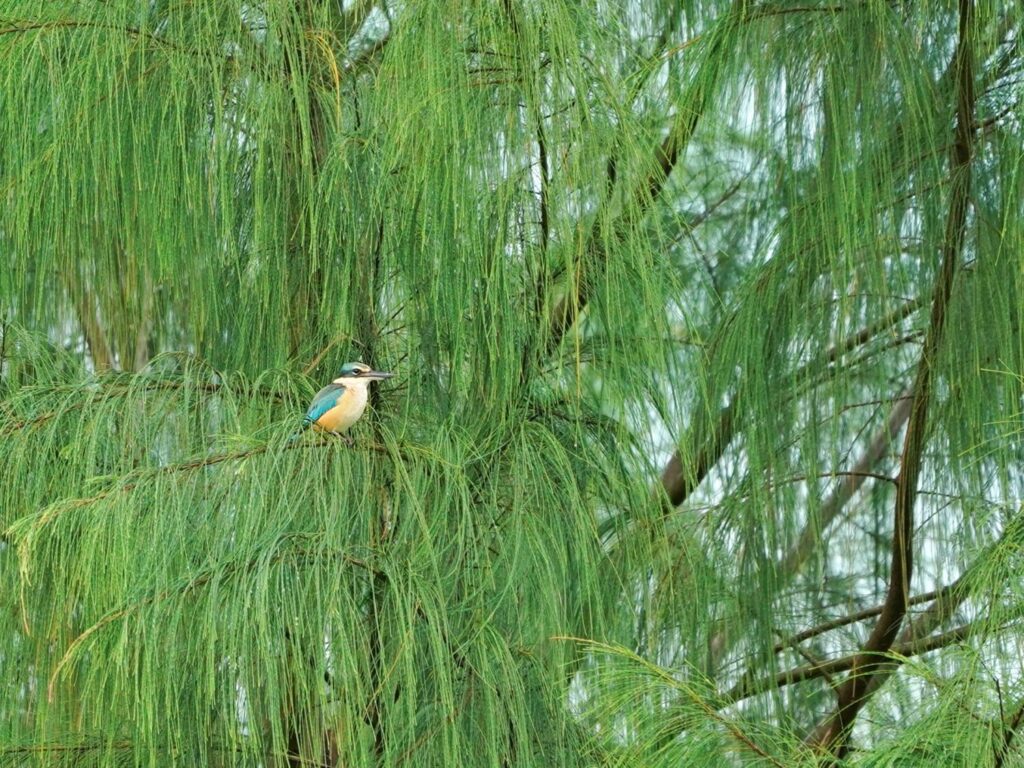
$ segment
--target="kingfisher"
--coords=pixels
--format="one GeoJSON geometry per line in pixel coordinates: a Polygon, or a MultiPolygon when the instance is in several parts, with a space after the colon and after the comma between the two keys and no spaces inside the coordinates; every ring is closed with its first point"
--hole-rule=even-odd
{"type": "Polygon", "coordinates": [[[311,426],[320,431],[341,435],[361,417],[367,404],[368,386],[372,381],[378,381],[392,377],[393,373],[375,370],[360,362],[348,362],[341,367],[338,377],[322,389],[315,395],[303,420],[303,427],[311,426]]]}

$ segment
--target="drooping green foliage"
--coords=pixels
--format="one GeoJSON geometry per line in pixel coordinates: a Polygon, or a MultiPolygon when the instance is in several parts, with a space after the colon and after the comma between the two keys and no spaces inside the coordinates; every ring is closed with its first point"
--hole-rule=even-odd
{"type": "Polygon", "coordinates": [[[1017,651],[1021,610],[1024,265],[1021,12],[1013,3],[887,4],[513,0],[491,3],[300,0],[162,2],[0,2],[0,595],[0,765],[386,765],[487,766],[921,764],[1016,765],[1024,696],[1017,651]],[[310,396],[349,359],[397,373],[377,388],[351,442],[297,430],[310,396]]]}

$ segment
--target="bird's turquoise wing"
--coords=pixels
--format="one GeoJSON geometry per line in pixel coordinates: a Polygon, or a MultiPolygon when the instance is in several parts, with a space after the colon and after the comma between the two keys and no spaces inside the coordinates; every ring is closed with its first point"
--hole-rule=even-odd
{"type": "Polygon", "coordinates": [[[338,384],[330,384],[321,389],[314,397],[304,419],[305,423],[314,423],[319,419],[328,411],[335,406],[338,400],[345,390],[344,385],[338,384]]]}

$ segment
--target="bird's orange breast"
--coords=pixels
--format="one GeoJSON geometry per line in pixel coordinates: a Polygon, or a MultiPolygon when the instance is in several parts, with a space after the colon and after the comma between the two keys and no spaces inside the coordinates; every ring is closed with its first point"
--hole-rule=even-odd
{"type": "Polygon", "coordinates": [[[328,410],[315,422],[315,426],[325,431],[332,432],[342,432],[346,430],[360,418],[366,406],[367,396],[365,388],[356,388],[352,387],[345,390],[339,398],[335,406],[328,410]]]}

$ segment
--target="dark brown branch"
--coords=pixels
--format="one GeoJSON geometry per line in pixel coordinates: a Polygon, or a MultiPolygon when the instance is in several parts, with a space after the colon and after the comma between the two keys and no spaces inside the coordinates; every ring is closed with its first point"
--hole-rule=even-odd
{"type": "MultiPolygon", "coordinates": [[[[863,674],[865,651],[861,651],[840,658],[793,668],[771,677],[752,682],[742,683],[724,695],[718,704],[723,707],[771,690],[819,678],[825,678],[843,672],[850,671],[851,675],[863,674]]],[[[941,634],[904,643],[897,643],[878,654],[877,663],[895,663],[894,656],[907,658],[937,650],[967,640],[973,633],[986,626],[986,622],[982,620],[965,624],[941,634]]],[[[1006,624],[1003,629],[1017,624],[1006,624]]]]}
{"type": "Polygon", "coordinates": [[[810,652],[798,645],[793,647],[793,651],[806,661],[812,666],[823,668],[822,676],[829,687],[833,689],[837,688],[837,684],[829,671],[825,670],[825,666],[826,662],[813,656],[810,652]]]}
{"type": "MultiPolygon", "coordinates": [[[[734,436],[735,427],[734,400],[730,405],[721,409],[715,425],[709,429],[706,425],[700,425],[690,432],[683,444],[697,446],[697,453],[686,469],[679,449],[672,455],[661,476],[661,485],[671,505],[678,506],[685,501],[719,459],[734,436]]],[[[923,305],[924,301],[910,301],[832,347],[826,353],[822,363],[811,363],[801,369],[794,378],[799,381],[808,375],[814,366],[834,363],[843,355],[869,342],[872,338],[910,316],[923,305]]],[[[875,438],[869,451],[854,468],[854,472],[865,473],[877,459],[865,462],[871,452],[883,451],[909,414],[909,404],[905,409],[898,400],[885,432],[875,438]]],[[[846,481],[833,498],[837,513],[860,484],[846,481]]]]}
{"type": "Polygon", "coordinates": [[[710,470],[715,465],[734,436],[735,428],[734,402],[719,411],[716,424],[709,430],[697,427],[686,442],[691,445],[697,445],[698,449],[692,460],[684,465],[680,450],[673,453],[661,476],[661,484],[670,504],[675,507],[681,505],[701,482],[710,470]]]}
{"type": "MultiPolygon", "coordinates": [[[[746,13],[744,0],[735,0],[730,16],[712,36],[689,97],[682,100],[688,106],[679,109],[665,139],[655,150],[651,169],[635,188],[630,202],[625,203],[623,213],[605,230],[600,212],[596,215],[585,244],[575,261],[566,294],[559,299],[550,316],[546,349],[548,356],[554,353],[589,303],[598,278],[608,257],[606,240],[619,240],[631,220],[643,215],[659,197],[679,159],[688,145],[711,100],[719,75],[719,60],[727,26],[744,20],[746,13]]],[[[614,166],[609,168],[610,180],[615,178],[614,166]]]]}
{"type": "MultiPolygon", "coordinates": [[[[855,465],[853,471],[842,478],[833,492],[823,501],[815,519],[806,522],[799,538],[791,547],[779,565],[778,573],[779,585],[785,585],[793,579],[822,540],[822,534],[834,521],[870,475],[869,471],[886,453],[909,417],[911,409],[910,397],[902,396],[897,399],[886,422],[873,438],[855,465]]],[[[728,632],[723,629],[712,636],[709,646],[713,664],[725,653],[729,640],[728,632]]],[[[860,333],[855,336],[865,342],[869,339],[860,333]]],[[[891,478],[886,477],[886,481],[891,482],[891,478]]]]}
{"type": "Polygon", "coordinates": [[[837,361],[841,355],[867,343],[879,333],[892,327],[924,306],[925,302],[923,298],[918,298],[909,301],[863,329],[857,333],[844,339],[842,343],[830,348],[826,354],[826,358],[829,363],[837,361]]]}
{"type": "Polygon", "coordinates": [[[895,484],[897,479],[884,473],[855,469],[853,470],[838,470],[820,473],[812,475],[797,475],[789,477],[772,484],[772,487],[795,483],[805,482],[811,479],[828,479],[849,478],[862,479],[860,480],[873,479],[882,482],[895,484]]]}
{"type": "MultiPolygon", "coordinates": [[[[1019,515],[1012,520],[997,540],[978,555],[955,581],[939,589],[908,598],[907,606],[932,601],[925,609],[906,625],[893,648],[898,649],[917,647],[917,644],[934,645],[937,641],[928,637],[949,620],[961,604],[985,585],[984,575],[991,572],[985,566],[994,559],[1001,562],[1003,552],[1020,538],[1024,525],[1024,515],[1019,515]]],[[[827,622],[799,633],[777,644],[773,650],[773,654],[835,629],[882,614],[885,603],[827,622]]],[[[748,671],[734,688],[722,699],[727,703],[768,690],[775,684],[765,680],[757,681],[753,673],[748,671]]],[[[868,688],[868,694],[873,693],[901,663],[899,656],[887,656],[881,660],[868,688]]],[[[777,675],[774,679],[795,682],[813,677],[806,666],[777,675]]],[[[837,670],[829,665],[845,663],[844,659],[823,662],[823,666],[829,674],[837,670]]],[[[843,658],[854,659],[855,654],[843,658]]]]}
{"type": "MultiPolygon", "coordinates": [[[[651,77],[660,68],[652,64],[656,61],[667,57],[669,53],[666,49],[669,40],[678,33],[682,15],[678,13],[670,13],[667,24],[663,27],[652,47],[651,52],[646,58],[646,63],[625,80],[633,82],[624,103],[628,105],[633,105],[640,94],[647,85],[651,77]]],[[[618,178],[618,169],[619,157],[622,150],[622,134],[618,134],[615,138],[606,163],[606,192],[610,197],[614,192],[618,178]]]]}
{"type": "MultiPolygon", "coordinates": [[[[961,604],[972,595],[981,584],[979,577],[985,571],[984,566],[994,555],[998,557],[997,550],[1011,542],[1018,540],[1024,527],[1024,516],[1018,516],[1007,528],[996,542],[974,560],[955,581],[939,589],[908,598],[907,606],[932,601],[929,605],[905,627],[896,644],[897,648],[913,647],[915,643],[925,643],[930,635],[949,620],[961,604]]],[[[773,649],[774,654],[819,635],[881,614],[885,607],[885,603],[826,622],[797,634],[777,644],[773,649]]],[[[749,670],[725,697],[727,703],[771,689],[775,685],[764,680],[757,682],[753,672],[749,670]]],[[[867,695],[871,695],[900,666],[901,660],[898,656],[888,656],[880,661],[868,687],[867,695]]],[[[790,682],[797,682],[792,671],[777,676],[775,680],[785,679],[790,682]]],[[[827,665],[835,662],[822,662],[829,676],[835,669],[827,665]]]]}
{"type": "MultiPolygon", "coordinates": [[[[884,605],[879,604],[820,624],[814,627],[802,631],[782,640],[774,646],[773,653],[777,654],[789,647],[794,647],[810,639],[835,630],[880,615],[884,605]]],[[[908,605],[914,605],[932,600],[947,590],[953,589],[953,585],[949,585],[941,590],[935,590],[908,598],[908,605]]]]}
{"type": "MultiPolygon", "coordinates": [[[[979,577],[983,572],[983,566],[997,550],[1008,542],[1019,540],[1024,523],[1024,516],[1018,515],[1010,523],[995,543],[987,548],[986,552],[976,558],[953,583],[938,591],[930,605],[919,615],[913,618],[905,627],[898,640],[899,643],[908,643],[925,638],[950,620],[960,605],[976,592],[983,583],[979,577]]],[[[867,694],[872,695],[899,666],[899,660],[887,660],[879,668],[870,683],[867,694]]]]}
{"type": "Polygon", "coordinates": [[[808,742],[836,756],[844,755],[853,722],[870,695],[869,686],[896,638],[906,614],[913,561],[914,506],[925,438],[934,363],[942,344],[946,314],[964,241],[970,191],[972,142],[971,128],[974,99],[972,55],[973,0],[960,0],[959,37],[954,56],[957,88],[957,118],[956,137],[950,162],[951,190],[941,267],[935,284],[929,328],[913,388],[913,400],[900,464],[893,523],[893,548],[887,596],[875,627],[860,653],[853,657],[850,673],[838,692],[836,709],[809,735],[808,742]]]}
{"type": "Polygon", "coordinates": [[[540,194],[539,198],[541,237],[540,247],[542,252],[546,252],[550,237],[549,188],[550,182],[549,178],[548,157],[542,121],[538,116],[537,134],[538,160],[540,171],[540,194]]]}
{"type": "Polygon", "coordinates": [[[1016,735],[1021,724],[1024,720],[1024,699],[1022,699],[1015,710],[1009,721],[1005,723],[1002,737],[1002,743],[997,750],[993,764],[993,768],[1003,768],[1006,760],[1010,752],[1013,740],[1016,735]]]}

